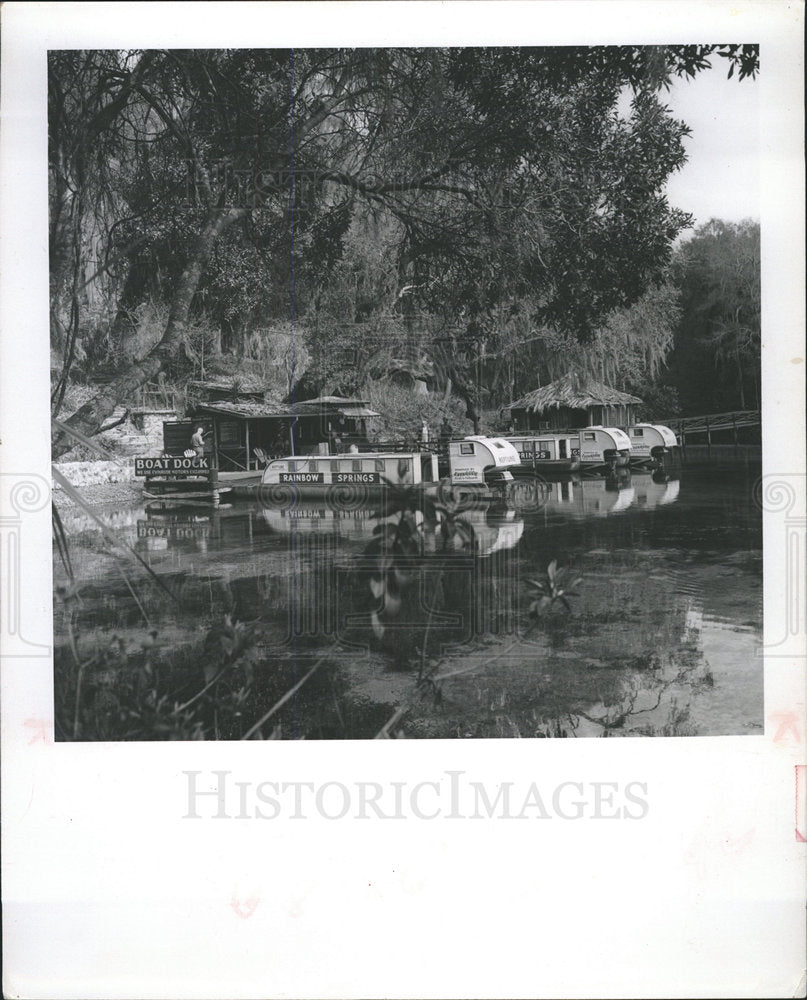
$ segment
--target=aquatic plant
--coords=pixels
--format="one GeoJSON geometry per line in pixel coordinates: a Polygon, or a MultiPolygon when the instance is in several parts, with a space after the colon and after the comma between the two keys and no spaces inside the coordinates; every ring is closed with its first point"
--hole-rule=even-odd
{"type": "Polygon", "coordinates": [[[531,614],[535,615],[540,610],[549,607],[559,601],[568,610],[572,610],[567,598],[580,596],[575,589],[582,581],[582,577],[576,577],[570,580],[571,572],[568,568],[558,568],[557,560],[553,559],[548,565],[542,578],[527,580],[532,599],[529,608],[531,614]]]}
{"type": "Polygon", "coordinates": [[[444,705],[444,685],[447,680],[480,670],[525,641],[536,624],[539,613],[558,602],[570,611],[569,598],[578,596],[576,588],[582,580],[552,560],[541,578],[528,581],[530,622],[514,639],[470,664],[451,669],[441,650],[452,637],[451,627],[435,624],[436,617],[446,610],[458,593],[451,575],[461,577],[459,557],[474,557],[475,532],[463,516],[479,506],[472,501],[458,502],[449,489],[432,498],[410,486],[390,483],[385,506],[374,514],[379,520],[372,540],[364,550],[371,563],[367,581],[372,607],[368,617],[377,643],[390,639],[388,648],[396,667],[414,673],[414,688],[411,700],[398,708],[379,731],[376,738],[405,735],[400,724],[417,700],[428,698],[438,709],[444,705]]]}

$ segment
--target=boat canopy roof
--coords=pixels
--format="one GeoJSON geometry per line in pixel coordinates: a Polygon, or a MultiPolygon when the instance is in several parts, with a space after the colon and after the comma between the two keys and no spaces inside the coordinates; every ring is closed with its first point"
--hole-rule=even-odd
{"type": "Polygon", "coordinates": [[[500,437],[489,437],[482,435],[468,435],[462,441],[479,443],[488,453],[494,466],[520,465],[520,456],[512,442],[500,437]]]}
{"type": "Polygon", "coordinates": [[[268,467],[276,466],[277,464],[292,461],[298,462],[311,461],[325,462],[330,461],[364,460],[417,459],[424,455],[431,457],[432,452],[361,452],[346,452],[334,455],[312,454],[301,454],[289,455],[269,460],[268,467]]]}
{"type": "Polygon", "coordinates": [[[676,434],[670,428],[665,425],[646,423],[639,423],[634,425],[630,430],[631,434],[635,428],[650,429],[656,432],[661,438],[665,445],[674,447],[678,444],[676,434]]]}
{"type": "Polygon", "coordinates": [[[580,434],[587,432],[601,432],[607,434],[620,449],[630,448],[630,441],[627,434],[619,428],[615,427],[605,427],[601,425],[592,425],[585,428],[581,429],[580,434]]]}

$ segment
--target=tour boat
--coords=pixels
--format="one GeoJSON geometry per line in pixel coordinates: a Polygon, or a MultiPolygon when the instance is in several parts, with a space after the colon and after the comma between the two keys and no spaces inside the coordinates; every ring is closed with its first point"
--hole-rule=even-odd
{"type": "Polygon", "coordinates": [[[519,454],[521,463],[514,472],[518,475],[531,475],[535,473],[564,473],[576,471],[580,466],[578,434],[569,432],[567,433],[553,433],[508,435],[506,439],[515,447],[519,454]]]}
{"type": "Polygon", "coordinates": [[[665,459],[678,444],[677,438],[674,432],[667,426],[647,423],[640,423],[627,428],[631,446],[630,464],[663,466],[665,459]]]}
{"type": "Polygon", "coordinates": [[[436,492],[439,487],[449,489],[455,498],[490,498],[504,491],[513,479],[511,469],[519,464],[519,455],[511,443],[499,438],[489,438],[479,435],[448,443],[448,477],[440,481],[437,455],[430,452],[359,452],[337,455],[300,455],[271,460],[263,471],[259,497],[263,503],[281,503],[294,496],[326,496],[336,504],[359,504],[373,499],[391,486],[408,486],[436,492]]]}
{"type": "Polygon", "coordinates": [[[580,430],[578,450],[581,469],[592,469],[624,467],[628,465],[631,457],[631,441],[627,434],[618,428],[593,425],[580,430]]]}
{"type": "Polygon", "coordinates": [[[475,489],[477,494],[483,493],[485,488],[500,491],[513,482],[512,470],[518,468],[521,460],[517,450],[512,443],[501,437],[492,438],[481,435],[470,435],[460,440],[448,442],[448,471],[449,485],[454,493],[461,492],[463,487],[469,486],[475,489]]]}

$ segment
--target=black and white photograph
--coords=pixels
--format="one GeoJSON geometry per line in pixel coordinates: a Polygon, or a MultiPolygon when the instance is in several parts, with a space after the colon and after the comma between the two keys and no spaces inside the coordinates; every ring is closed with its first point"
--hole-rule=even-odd
{"type": "Polygon", "coordinates": [[[0,11],[0,656],[3,994],[16,1000],[254,1000],[258,998],[554,1000],[805,996],[807,804],[805,422],[804,5],[786,0],[273,0],[223,3],[9,2],[0,11]]]}
{"type": "Polygon", "coordinates": [[[137,50],[51,50],[48,59],[50,327],[54,497],[54,719],[57,740],[177,740],[712,736],[762,733],[762,516],[756,484],[761,474],[758,44],[674,46],[137,50]]]}

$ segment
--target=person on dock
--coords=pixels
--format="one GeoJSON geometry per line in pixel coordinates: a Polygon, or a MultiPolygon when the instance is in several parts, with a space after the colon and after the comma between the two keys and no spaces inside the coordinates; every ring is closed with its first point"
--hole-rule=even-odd
{"type": "Polygon", "coordinates": [[[444,417],[440,427],[439,436],[439,444],[442,451],[446,450],[453,434],[453,428],[449,421],[447,416],[444,417]]]}
{"type": "Polygon", "coordinates": [[[191,445],[195,452],[196,457],[200,459],[204,457],[205,449],[204,439],[205,435],[203,426],[198,425],[194,433],[191,438],[191,445]]]}

